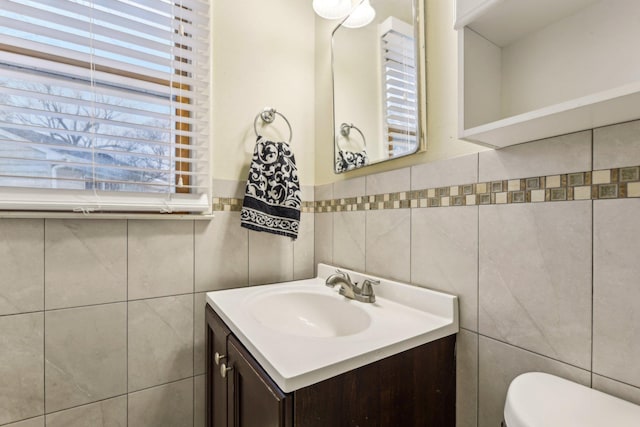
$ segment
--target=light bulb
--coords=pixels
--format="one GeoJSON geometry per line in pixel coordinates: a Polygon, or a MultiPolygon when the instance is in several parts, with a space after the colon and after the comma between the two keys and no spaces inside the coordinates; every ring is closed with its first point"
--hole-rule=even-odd
{"type": "Polygon", "coordinates": [[[369,0],[364,0],[348,17],[342,24],[344,26],[348,28],[358,28],[363,27],[367,25],[372,22],[376,15],[376,11],[371,5],[369,0]]]}
{"type": "Polygon", "coordinates": [[[341,19],[347,16],[351,10],[351,0],[314,0],[312,5],[314,10],[320,17],[333,20],[336,19],[341,19]]]}

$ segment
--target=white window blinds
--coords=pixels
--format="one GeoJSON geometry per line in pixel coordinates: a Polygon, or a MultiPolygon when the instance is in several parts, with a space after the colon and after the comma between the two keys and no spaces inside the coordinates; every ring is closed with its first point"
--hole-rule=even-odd
{"type": "Polygon", "coordinates": [[[204,0],[3,0],[0,5],[0,209],[37,210],[196,212],[210,211],[209,130],[209,2],[204,0]]]}
{"type": "Polygon", "coordinates": [[[414,152],[418,145],[416,120],[417,114],[417,87],[415,53],[415,45],[412,26],[391,16],[380,26],[381,38],[382,86],[383,104],[383,135],[388,144],[388,157],[395,157],[414,152]]]}

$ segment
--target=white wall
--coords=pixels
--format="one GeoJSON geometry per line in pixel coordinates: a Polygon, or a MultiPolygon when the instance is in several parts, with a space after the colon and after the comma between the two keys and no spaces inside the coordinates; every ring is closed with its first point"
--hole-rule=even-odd
{"type": "MultiPolygon", "coordinates": [[[[257,0],[243,1],[222,0],[213,2],[213,122],[212,126],[213,150],[213,176],[218,179],[245,180],[255,141],[253,122],[256,115],[266,106],[274,107],[287,117],[293,129],[292,149],[296,157],[301,184],[313,185],[314,167],[314,15],[310,2],[286,0],[261,1],[257,0]]],[[[267,136],[286,141],[289,132],[283,120],[279,117],[268,129],[267,136]]]]}

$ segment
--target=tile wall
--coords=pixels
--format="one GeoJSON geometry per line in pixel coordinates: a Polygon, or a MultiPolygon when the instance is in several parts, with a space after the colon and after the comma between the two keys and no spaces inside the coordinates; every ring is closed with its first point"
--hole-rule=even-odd
{"type": "Polygon", "coordinates": [[[517,374],[534,370],[549,372],[640,403],[640,265],[637,258],[640,251],[640,176],[640,120],[559,137],[340,182],[316,188],[315,261],[326,262],[459,295],[461,330],[458,339],[457,414],[459,427],[499,427],[508,384],[517,374]]]}
{"type": "MultiPolygon", "coordinates": [[[[165,220],[29,219],[0,219],[0,425],[4,427],[90,427],[179,427],[204,426],[204,308],[206,291],[253,284],[312,277],[314,272],[314,222],[312,213],[303,213],[299,240],[251,232],[240,227],[240,212],[217,212],[213,221],[165,220]]],[[[215,181],[215,194],[222,198],[239,198],[243,187],[237,182],[215,181]]],[[[304,194],[313,194],[313,187],[305,189],[304,194]]]]}
{"type": "Polygon", "coordinates": [[[460,295],[461,329],[458,339],[458,426],[498,427],[508,383],[519,373],[531,370],[551,372],[640,403],[640,298],[638,254],[640,250],[640,205],[636,172],[640,162],[640,122],[633,122],[340,182],[330,185],[304,188],[305,209],[299,239],[294,242],[282,237],[250,232],[239,226],[238,200],[242,197],[242,183],[216,180],[217,211],[214,221],[162,220],[0,219],[0,427],[80,426],[203,426],[204,409],[204,292],[215,289],[311,277],[316,262],[326,262],[460,295]],[[551,197],[551,189],[564,189],[565,197],[551,197]],[[488,194],[489,204],[482,204],[481,196],[488,194]],[[532,178],[538,178],[538,188],[532,188],[532,178]]]}

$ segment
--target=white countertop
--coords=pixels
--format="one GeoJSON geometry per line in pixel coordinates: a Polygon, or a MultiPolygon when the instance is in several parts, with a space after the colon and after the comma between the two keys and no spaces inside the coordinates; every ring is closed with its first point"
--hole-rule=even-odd
{"type": "Polygon", "coordinates": [[[338,286],[331,288],[325,285],[326,277],[335,272],[335,267],[319,264],[318,277],[311,279],[211,292],[207,293],[207,302],[283,391],[290,392],[426,343],[457,333],[459,329],[457,297],[368,275],[362,275],[346,269],[340,269],[349,273],[354,282],[360,282],[365,278],[373,278],[381,281],[380,285],[374,287],[376,303],[364,303],[348,299],[338,294],[338,286]],[[345,336],[330,337],[312,336],[286,333],[259,322],[249,308],[262,296],[278,293],[293,293],[300,291],[322,295],[339,300],[341,304],[354,304],[370,316],[370,325],[360,332],[345,336]]]}

